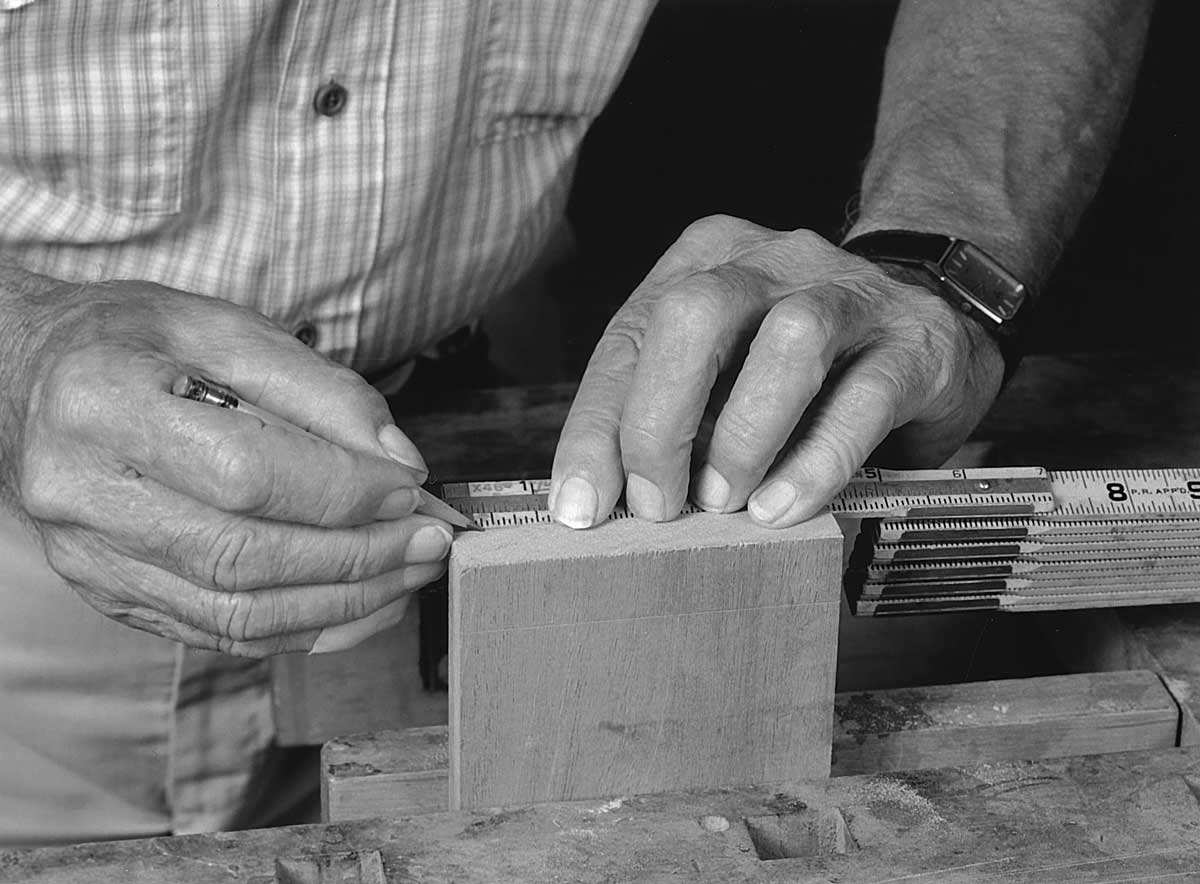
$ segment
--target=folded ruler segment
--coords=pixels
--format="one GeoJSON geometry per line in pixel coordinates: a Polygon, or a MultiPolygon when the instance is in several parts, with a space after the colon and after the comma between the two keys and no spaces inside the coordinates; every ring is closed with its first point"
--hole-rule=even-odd
{"type": "Polygon", "coordinates": [[[881,615],[981,609],[1021,611],[1174,603],[1200,601],[1200,469],[1047,471],[1053,509],[1025,517],[976,517],[947,513],[943,518],[923,518],[918,514],[864,521],[846,576],[846,590],[855,614],[881,615]]]}

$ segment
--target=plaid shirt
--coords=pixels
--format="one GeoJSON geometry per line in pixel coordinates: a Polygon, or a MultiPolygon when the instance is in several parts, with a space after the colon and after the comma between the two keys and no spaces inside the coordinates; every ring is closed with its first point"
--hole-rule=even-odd
{"type": "MultiPolygon", "coordinates": [[[[477,315],[531,266],[561,217],[580,140],[616,85],[654,0],[256,0],[0,0],[0,256],[5,262],[69,281],[137,277],[251,306],[292,330],[315,325],[317,349],[367,375],[380,375],[477,315]]],[[[106,621],[67,590],[9,520],[0,523],[0,682],[0,839],[92,838],[225,826],[242,800],[252,765],[271,733],[263,669],[188,651],[106,621]]]]}
{"type": "Polygon", "coordinates": [[[314,324],[318,349],[370,376],[395,365],[474,317],[531,265],[562,214],[581,137],[614,88],[652,5],[651,0],[314,0],[310,2],[168,2],[164,0],[0,0],[0,119],[0,252],[9,262],[63,280],[139,278],[247,304],[291,329],[314,324]],[[330,82],[345,87],[344,107],[331,117],[317,111],[313,97],[330,82]]]}

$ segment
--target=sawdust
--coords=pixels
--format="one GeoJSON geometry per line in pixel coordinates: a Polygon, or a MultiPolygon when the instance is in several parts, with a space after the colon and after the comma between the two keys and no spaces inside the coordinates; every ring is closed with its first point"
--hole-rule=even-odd
{"type": "Polygon", "coordinates": [[[862,787],[861,800],[870,806],[875,813],[880,814],[882,808],[893,808],[912,819],[916,824],[936,826],[946,822],[933,803],[903,778],[890,776],[881,776],[868,780],[862,787]]]}
{"type": "Polygon", "coordinates": [[[985,785],[990,786],[1007,785],[1025,780],[1028,776],[1028,765],[1014,762],[982,763],[971,770],[971,775],[985,785]]]}
{"type": "Polygon", "coordinates": [[[927,713],[916,694],[897,691],[889,695],[856,693],[836,701],[837,719],[845,733],[861,743],[871,736],[883,737],[894,733],[932,726],[935,722],[927,713]]]}
{"type": "Polygon", "coordinates": [[[614,798],[594,808],[584,808],[581,812],[585,814],[594,815],[599,815],[611,812],[620,809],[625,803],[626,798],[614,798]]]}

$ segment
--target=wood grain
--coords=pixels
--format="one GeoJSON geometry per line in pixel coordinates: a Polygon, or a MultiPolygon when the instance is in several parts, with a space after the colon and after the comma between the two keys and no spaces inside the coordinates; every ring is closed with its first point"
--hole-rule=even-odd
{"type": "Polygon", "coordinates": [[[634,794],[698,786],[732,785],[828,774],[843,539],[828,515],[784,531],[756,527],[745,514],[724,516],[705,513],[657,525],[625,519],[581,533],[556,525],[523,526],[465,536],[455,543],[450,564],[450,690],[449,739],[451,807],[476,807],[634,794]]]}
{"type": "Polygon", "coordinates": [[[837,694],[836,702],[833,771],[838,775],[957,766],[990,762],[1097,754],[1174,747],[1180,712],[1161,681],[1153,672],[1142,670],[1001,680],[911,689],[837,694]]]}

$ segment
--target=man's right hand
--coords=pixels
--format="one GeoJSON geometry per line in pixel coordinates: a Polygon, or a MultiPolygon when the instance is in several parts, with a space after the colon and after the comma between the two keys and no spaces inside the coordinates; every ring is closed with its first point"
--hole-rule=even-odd
{"type": "Polygon", "coordinates": [[[383,398],[356,374],[317,355],[257,312],[145,282],[120,281],[86,285],[60,285],[10,300],[0,310],[21,310],[22,342],[0,358],[0,493],[38,530],[50,565],[93,607],[121,622],[197,647],[251,656],[312,649],[319,635],[321,651],[346,648],[401,619],[411,592],[441,575],[452,532],[441,520],[413,514],[426,467],[415,447],[393,423],[383,398]],[[183,372],[202,375],[229,386],[245,399],[309,432],[265,425],[256,417],[172,396],[171,385],[183,372]]]}

